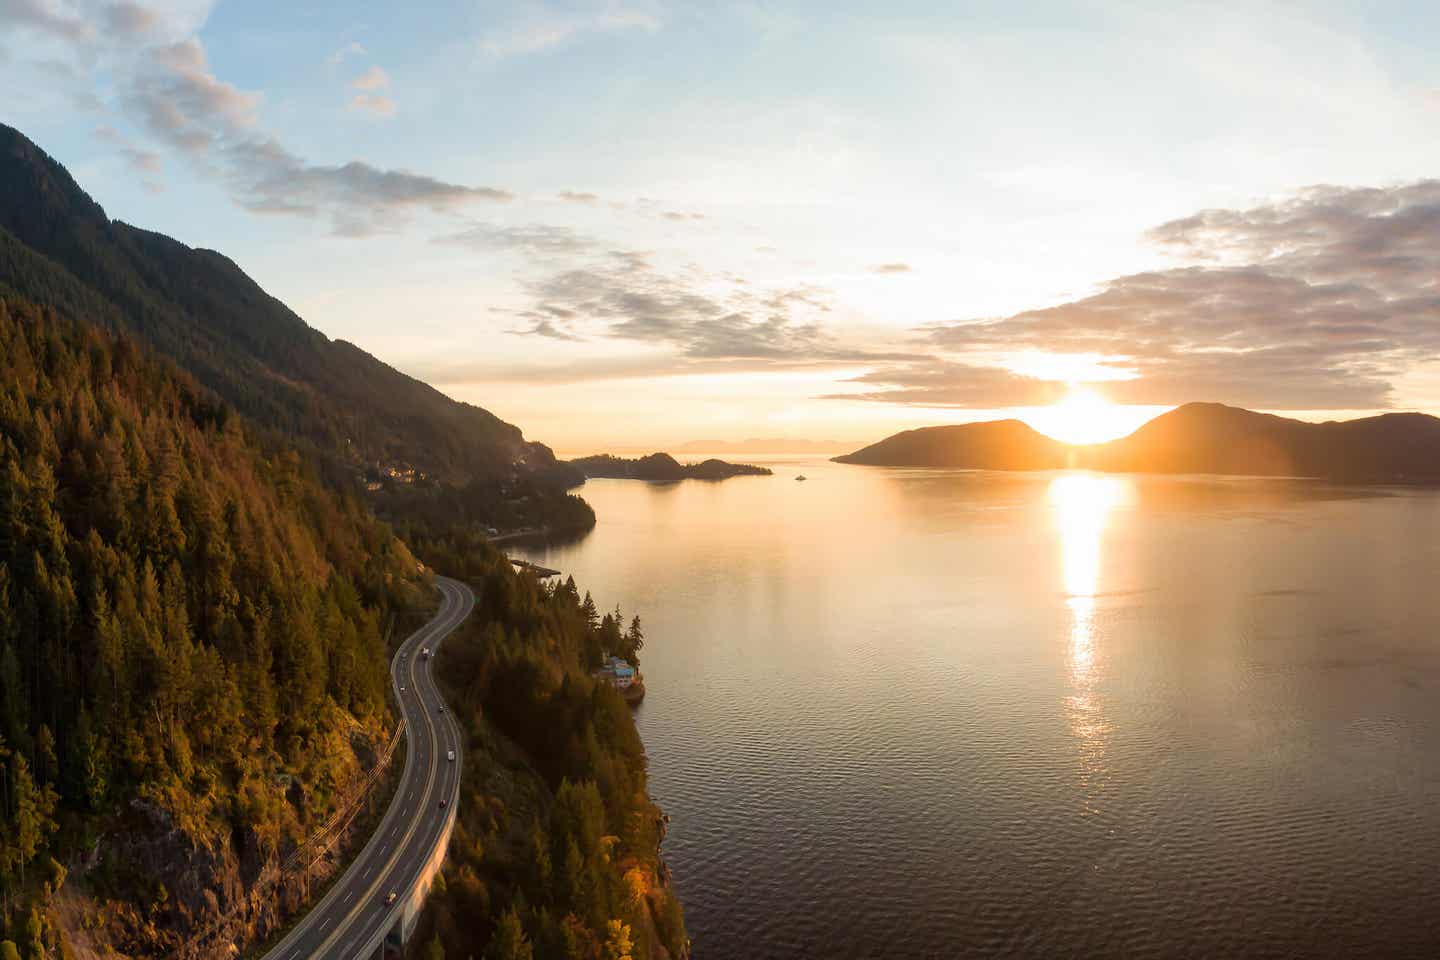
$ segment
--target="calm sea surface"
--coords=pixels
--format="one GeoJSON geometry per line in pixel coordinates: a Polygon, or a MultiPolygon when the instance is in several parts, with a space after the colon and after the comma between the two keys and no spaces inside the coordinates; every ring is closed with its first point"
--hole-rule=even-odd
{"type": "Polygon", "coordinates": [[[895,470],[769,458],[777,476],[655,486],[633,481],[593,480],[583,489],[600,522],[581,542],[518,551],[573,575],[601,604],[643,616],[648,697],[637,716],[650,759],[652,792],[674,820],[664,849],[685,903],[698,958],[1440,956],[1440,492],[1338,489],[1303,482],[895,470]]]}

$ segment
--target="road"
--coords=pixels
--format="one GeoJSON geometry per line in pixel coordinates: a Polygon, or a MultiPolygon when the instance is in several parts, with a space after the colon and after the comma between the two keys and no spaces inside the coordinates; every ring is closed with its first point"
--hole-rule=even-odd
{"type": "Polygon", "coordinates": [[[443,599],[435,616],[401,645],[391,663],[392,684],[405,721],[406,762],[394,799],[374,835],[323,899],[266,955],[263,960],[301,960],[305,958],[352,960],[391,926],[446,831],[448,818],[458,800],[463,742],[458,726],[444,703],[430,673],[431,660],[420,657],[422,647],[432,651],[470,614],[476,600],[468,585],[438,576],[435,581],[443,599]],[[397,895],[393,905],[385,902],[392,891],[397,895]],[[449,750],[455,750],[455,760],[446,759],[449,750]]]}

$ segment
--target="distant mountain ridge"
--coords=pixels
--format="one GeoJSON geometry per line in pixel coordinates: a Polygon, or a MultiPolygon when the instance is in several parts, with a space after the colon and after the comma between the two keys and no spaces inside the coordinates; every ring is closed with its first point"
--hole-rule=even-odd
{"type": "Polygon", "coordinates": [[[1189,403],[1153,419],[1126,437],[1100,444],[1073,446],[1046,437],[1020,421],[1011,420],[926,428],[902,432],[850,454],[834,458],[836,462],[871,465],[1010,470],[1040,470],[1072,467],[1121,472],[1230,474],[1235,475],[1308,477],[1354,482],[1397,481],[1440,482],[1440,418],[1418,413],[1394,413],[1354,420],[1311,423],[1214,403],[1189,403]]]}
{"type": "Polygon", "coordinates": [[[58,162],[13,128],[0,124],[0,291],[6,290],[115,330],[140,336],[256,422],[308,443],[329,456],[351,462],[404,463],[438,478],[460,483],[522,471],[543,474],[558,469],[549,447],[524,440],[521,430],[478,407],[459,402],[381,362],[351,343],[326,337],[261,288],[228,258],[109,218],[58,162]]]}
{"type": "Polygon", "coordinates": [[[737,476],[770,476],[773,472],[768,468],[747,464],[736,464],[712,458],[699,463],[681,464],[667,453],[655,453],[636,459],[628,459],[605,455],[591,456],[568,461],[568,465],[578,469],[588,478],[637,479],[660,483],[676,482],[683,479],[719,480],[737,476]]]}

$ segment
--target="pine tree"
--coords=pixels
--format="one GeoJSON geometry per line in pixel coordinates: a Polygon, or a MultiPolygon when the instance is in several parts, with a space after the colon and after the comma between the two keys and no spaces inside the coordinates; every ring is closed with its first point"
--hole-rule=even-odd
{"type": "Polygon", "coordinates": [[[485,952],[485,960],[533,960],[533,949],[526,936],[518,912],[512,905],[501,917],[491,941],[485,952]]]}
{"type": "Polygon", "coordinates": [[[10,776],[14,792],[14,859],[19,872],[21,887],[25,882],[25,867],[33,859],[48,835],[56,829],[53,813],[58,799],[52,787],[36,785],[23,753],[15,752],[10,759],[10,776]]]}
{"type": "Polygon", "coordinates": [[[632,960],[633,944],[631,940],[631,928],[618,919],[610,919],[607,925],[607,937],[604,947],[603,960],[632,960]]]}

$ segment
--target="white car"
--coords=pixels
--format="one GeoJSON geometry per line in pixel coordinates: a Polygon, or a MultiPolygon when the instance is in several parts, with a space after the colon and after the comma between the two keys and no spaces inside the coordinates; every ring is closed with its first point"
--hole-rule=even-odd
{"type": "Polygon", "coordinates": [[[385,900],[385,904],[389,905],[393,904],[396,900],[397,896],[396,892],[392,891],[387,895],[385,900]]]}
{"type": "Polygon", "coordinates": [[[455,761],[455,751],[452,749],[447,751],[447,760],[451,762],[455,761]]]}

